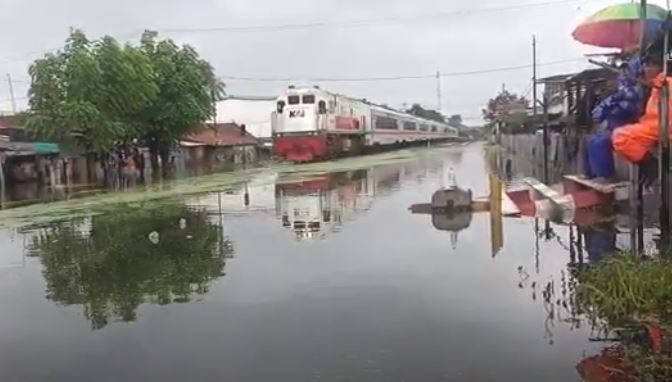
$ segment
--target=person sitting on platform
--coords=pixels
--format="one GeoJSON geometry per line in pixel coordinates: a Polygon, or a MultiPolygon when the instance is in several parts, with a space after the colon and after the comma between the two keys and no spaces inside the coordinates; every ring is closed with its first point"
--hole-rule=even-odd
{"type": "Polygon", "coordinates": [[[651,87],[651,94],[648,99],[644,113],[637,122],[627,125],[615,130],[612,137],[614,151],[632,163],[639,165],[640,169],[640,181],[647,186],[652,184],[658,178],[658,159],[649,151],[657,145],[660,133],[660,115],[659,111],[662,93],[662,87],[666,84],[672,91],[672,77],[664,78],[661,54],[655,58],[647,60],[644,71],[644,77],[651,87]]]}
{"type": "Polygon", "coordinates": [[[612,135],[613,131],[625,125],[636,122],[642,114],[643,105],[643,91],[638,81],[642,74],[642,67],[640,57],[635,57],[620,66],[622,71],[618,79],[618,88],[616,92],[606,98],[593,109],[593,119],[601,125],[600,129],[588,138],[585,162],[588,176],[592,178],[598,178],[609,179],[615,177],[615,166],[612,147],[612,135]]]}

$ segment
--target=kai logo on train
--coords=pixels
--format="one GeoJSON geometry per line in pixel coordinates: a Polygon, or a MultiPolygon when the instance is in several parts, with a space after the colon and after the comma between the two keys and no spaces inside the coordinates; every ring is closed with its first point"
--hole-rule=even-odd
{"type": "Polygon", "coordinates": [[[301,118],[305,117],[305,110],[290,110],[289,113],[289,118],[301,118]]]}

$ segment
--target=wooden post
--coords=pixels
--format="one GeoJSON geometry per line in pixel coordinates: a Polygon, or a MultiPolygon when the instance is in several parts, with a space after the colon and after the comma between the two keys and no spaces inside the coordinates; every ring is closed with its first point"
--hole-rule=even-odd
{"type": "MultiPolygon", "coordinates": [[[[669,127],[669,103],[670,99],[669,88],[667,79],[668,71],[668,61],[667,57],[669,48],[669,31],[665,31],[663,46],[663,73],[665,79],[663,83],[661,100],[660,105],[660,151],[659,155],[660,187],[661,206],[659,220],[660,218],[661,242],[661,251],[666,254],[668,252],[670,243],[670,217],[669,184],[670,150],[669,127]]],[[[645,7],[642,12],[645,18],[645,7]]]]}
{"type": "Polygon", "coordinates": [[[6,193],[6,189],[5,166],[5,159],[4,154],[0,154],[0,209],[5,209],[6,193]]]}
{"type": "Polygon", "coordinates": [[[503,247],[504,242],[503,231],[502,204],[502,194],[503,190],[501,181],[495,177],[492,173],[489,173],[490,198],[490,212],[492,257],[494,258],[503,247]]]}
{"type": "Polygon", "coordinates": [[[548,164],[549,160],[549,145],[548,122],[548,96],[544,92],[544,98],[542,107],[543,109],[543,171],[544,183],[549,186],[550,179],[549,168],[548,164]]]}

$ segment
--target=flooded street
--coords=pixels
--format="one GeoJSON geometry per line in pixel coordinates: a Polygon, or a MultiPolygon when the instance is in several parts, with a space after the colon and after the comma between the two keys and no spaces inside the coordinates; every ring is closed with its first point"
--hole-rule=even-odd
{"type": "Polygon", "coordinates": [[[431,216],[410,214],[410,205],[428,202],[453,168],[459,185],[479,196],[488,194],[488,163],[481,143],[457,147],[410,150],[323,164],[250,170],[238,179],[228,175],[192,179],[152,190],[125,193],[4,211],[0,242],[0,368],[2,381],[365,381],[582,381],[576,365],[599,352],[605,343],[592,341],[597,335],[568,302],[568,286],[578,262],[591,260],[573,226],[550,224],[545,236],[543,220],[504,218],[501,244],[488,213],[474,213],[455,226],[431,216]]]}

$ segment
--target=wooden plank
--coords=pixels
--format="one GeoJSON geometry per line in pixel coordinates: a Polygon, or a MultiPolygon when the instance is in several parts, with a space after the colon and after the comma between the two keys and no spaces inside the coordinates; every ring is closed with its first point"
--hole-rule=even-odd
{"type": "Polygon", "coordinates": [[[629,182],[624,182],[610,183],[597,181],[592,179],[585,179],[575,175],[569,175],[565,176],[565,180],[566,179],[586,187],[597,191],[606,194],[611,194],[615,193],[620,189],[628,188],[629,182]]]}
{"type": "Polygon", "coordinates": [[[574,203],[572,198],[566,195],[562,195],[548,186],[533,178],[526,178],[525,181],[530,187],[544,198],[549,200],[555,205],[560,207],[564,209],[575,209],[574,203]]]}
{"type": "Polygon", "coordinates": [[[502,215],[507,217],[514,216],[520,216],[521,212],[517,206],[509,196],[505,190],[502,190],[502,215]]]}

